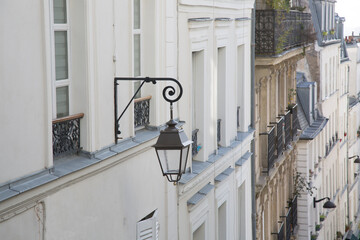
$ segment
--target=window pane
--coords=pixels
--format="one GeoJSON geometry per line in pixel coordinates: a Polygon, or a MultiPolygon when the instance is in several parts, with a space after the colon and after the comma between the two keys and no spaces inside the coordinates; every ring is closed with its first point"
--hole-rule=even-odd
{"type": "Polygon", "coordinates": [[[59,118],[64,117],[69,115],[69,91],[67,86],[63,87],[60,87],[56,88],[56,102],[57,114],[57,118],[59,118]]]}
{"type": "Polygon", "coordinates": [[[140,40],[140,36],[139,34],[135,34],[134,37],[134,76],[140,76],[141,74],[141,57],[140,40]]]}
{"type": "MultiPolygon", "coordinates": [[[[134,84],[134,94],[136,90],[137,92],[137,90],[140,86],[141,85],[141,81],[136,81],[134,84]]],[[[135,98],[140,98],[141,96],[141,90],[136,94],[135,98]]]]}
{"type": "Polygon", "coordinates": [[[134,26],[134,29],[140,29],[140,0],[134,0],[134,24],[133,22],[134,26]]]}
{"type": "Polygon", "coordinates": [[[66,8],[66,0],[55,0],[53,1],[54,19],[54,23],[56,24],[60,24],[67,23],[66,8]]]}
{"type": "Polygon", "coordinates": [[[55,61],[56,71],[55,69],[56,76],[56,80],[59,80],[68,79],[68,59],[67,38],[67,32],[65,31],[56,31],[55,34],[55,61]]]}

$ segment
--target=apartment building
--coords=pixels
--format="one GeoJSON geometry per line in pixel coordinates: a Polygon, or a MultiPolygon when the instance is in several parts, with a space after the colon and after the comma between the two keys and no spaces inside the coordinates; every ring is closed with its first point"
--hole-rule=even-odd
{"type": "Polygon", "coordinates": [[[265,1],[256,1],[256,49],[255,72],[255,124],[257,131],[255,135],[256,203],[257,220],[256,233],[257,239],[289,239],[297,235],[297,221],[298,217],[297,203],[298,195],[296,191],[294,180],[297,173],[296,157],[298,150],[297,144],[299,136],[298,131],[300,127],[298,119],[298,109],[296,91],[296,73],[298,62],[302,59],[311,42],[310,35],[312,31],[311,14],[299,8],[289,8],[296,3],[292,1],[289,5],[278,5],[265,1]]]}
{"type": "Polygon", "coordinates": [[[1,31],[0,86],[1,114],[0,161],[0,234],[2,239],[202,239],[253,239],[252,208],[252,186],[251,182],[253,129],[251,123],[251,16],[254,4],[253,0],[231,1],[190,1],[132,0],[120,1],[108,0],[100,1],[90,0],[8,1],[1,2],[0,13],[1,31]],[[172,86],[177,95],[179,88],[171,82],[159,81],[155,84],[147,83],[137,92],[142,81],[113,80],[117,77],[145,77],[175,77],[183,87],[183,96],[174,104],[173,114],[179,125],[193,142],[187,163],[186,171],[177,185],[172,184],[162,174],[153,146],[165,124],[170,118],[170,106],[162,97],[163,87],[172,86]],[[121,114],[135,93],[135,99],[125,112],[121,114]]]}
{"type": "Polygon", "coordinates": [[[357,163],[353,163],[357,156],[357,149],[350,148],[354,141],[352,127],[350,128],[350,113],[356,119],[356,110],[349,105],[349,84],[357,80],[349,78],[350,61],[346,46],[343,39],[343,29],[344,19],[335,14],[335,1],[315,1],[308,1],[316,34],[316,41],[314,47],[307,53],[303,67],[298,69],[303,73],[299,75],[297,87],[298,103],[301,107],[298,115],[300,120],[302,132],[298,145],[298,170],[305,180],[307,185],[298,201],[299,214],[298,218],[299,228],[298,239],[326,239],[341,238],[353,227],[354,215],[357,211],[358,193],[357,179],[353,173],[357,163]]]}

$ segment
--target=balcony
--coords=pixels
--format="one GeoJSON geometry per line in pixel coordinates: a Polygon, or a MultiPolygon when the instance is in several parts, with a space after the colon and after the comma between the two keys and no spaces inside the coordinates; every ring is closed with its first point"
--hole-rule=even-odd
{"type": "Polygon", "coordinates": [[[138,98],[134,100],[134,127],[136,128],[144,126],[150,123],[150,102],[151,96],[147,96],[149,97],[138,98]]]}
{"type": "Polygon", "coordinates": [[[295,139],[297,133],[297,130],[300,129],[300,126],[297,114],[298,108],[297,104],[291,106],[289,106],[288,110],[290,111],[291,115],[291,130],[292,140],[296,140],[295,139]]]}
{"type": "Polygon", "coordinates": [[[291,239],[291,235],[293,235],[293,231],[295,227],[297,224],[297,196],[295,196],[293,200],[290,203],[291,206],[290,207],[288,211],[286,217],[285,215],[286,221],[286,240],[290,240],[291,239]]]}
{"type": "Polygon", "coordinates": [[[256,23],[255,38],[256,44],[255,49],[256,55],[263,56],[272,56],[281,54],[283,52],[296,47],[303,46],[310,42],[312,29],[311,14],[295,11],[291,11],[287,12],[283,10],[256,10],[256,23]]]}
{"type": "Polygon", "coordinates": [[[282,116],[278,117],[276,122],[271,122],[271,124],[274,124],[276,128],[276,154],[277,158],[281,156],[283,152],[284,148],[284,138],[283,140],[284,133],[283,135],[284,127],[284,117],[282,116]]]}
{"type": "Polygon", "coordinates": [[[284,116],[285,120],[285,125],[284,129],[285,135],[285,147],[289,145],[291,141],[292,137],[291,128],[291,112],[289,111],[287,111],[284,116]]]}
{"type": "Polygon", "coordinates": [[[275,145],[276,139],[275,130],[275,126],[268,126],[267,132],[258,134],[260,135],[260,145],[265,147],[262,147],[261,155],[261,159],[264,159],[263,166],[265,170],[268,174],[270,170],[273,166],[276,159],[275,150],[276,152],[276,143],[275,145]]]}
{"type": "Polygon", "coordinates": [[[52,124],[53,142],[53,154],[54,158],[78,152],[80,149],[80,120],[85,114],[81,113],[79,114],[73,115],[66,117],[53,120],[52,124]]]}
{"type": "Polygon", "coordinates": [[[277,235],[277,238],[275,239],[280,240],[284,240],[285,238],[285,229],[284,224],[283,222],[279,222],[280,226],[278,232],[276,233],[272,233],[273,235],[277,235]]]}

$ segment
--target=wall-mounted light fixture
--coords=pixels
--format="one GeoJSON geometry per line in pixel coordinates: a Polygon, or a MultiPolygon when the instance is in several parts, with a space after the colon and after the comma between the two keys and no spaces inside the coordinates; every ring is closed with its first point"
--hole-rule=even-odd
{"type": "Polygon", "coordinates": [[[358,155],[355,155],[348,158],[349,159],[355,158],[354,163],[360,163],[360,159],[358,155]]]}
{"type": "Polygon", "coordinates": [[[313,199],[313,207],[316,208],[316,203],[320,202],[326,199],[328,200],[324,203],[323,208],[330,209],[336,208],[336,206],[332,201],[331,202],[329,197],[327,197],[323,198],[318,200],[316,200],[315,196],[313,199]]]}
{"type": "Polygon", "coordinates": [[[161,131],[160,130],[160,135],[155,145],[154,146],[163,175],[167,177],[168,181],[176,183],[180,180],[182,175],[185,171],[190,146],[192,142],[187,137],[183,129],[176,128],[177,123],[173,118],[173,103],[178,101],[181,98],[183,91],[181,84],[174,78],[156,78],[144,77],[146,78],[139,77],[135,78],[131,77],[116,77],[114,80],[114,94],[115,116],[115,143],[117,143],[120,135],[119,124],[121,118],[130,105],[141,88],[146,83],[150,83],[156,84],[157,81],[171,81],[176,83],[179,88],[179,94],[175,97],[176,89],[172,86],[166,86],[163,90],[163,98],[170,103],[170,119],[167,123],[167,128],[161,131]],[[142,81],[139,87],[135,92],[133,96],[119,117],[117,111],[117,91],[118,81],[142,81]]]}

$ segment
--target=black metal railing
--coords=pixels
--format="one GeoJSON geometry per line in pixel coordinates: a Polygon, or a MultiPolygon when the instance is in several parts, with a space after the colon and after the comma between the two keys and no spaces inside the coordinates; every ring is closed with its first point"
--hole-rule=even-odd
{"type": "Polygon", "coordinates": [[[290,240],[291,239],[292,225],[292,208],[290,207],[286,215],[286,230],[285,232],[286,236],[286,240],[290,240]]]}
{"type": "Polygon", "coordinates": [[[273,126],[268,133],[268,171],[272,168],[276,158],[275,151],[275,129],[273,126]]]}
{"type": "Polygon", "coordinates": [[[285,147],[290,144],[291,138],[292,138],[291,125],[291,115],[290,111],[287,111],[285,114],[285,126],[284,130],[285,134],[285,147]]]}
{"type": "Polygon", "coordinates": [[[291,113],[291,125],[292,140],[294,140],[296,136],[298,128],[299,130],[300,128],[300,126],[297,114],[298,108],[297,104],[294,105],[289,108],[289,109],[291,113]]]}
{"type": "Polygon", "coordinates": [[[194,156],[199,152],[197,138],[197,134],[199,130],[200,129],[196,129],[192,131],[192,142],[193,140],[192,147],[192,156],[194,156]]]}
{"type": "Polygon", "coordinates": [[[269,173],[270,170],[273,166],[275,162],[276,158],[276,131],[275,126],[267,126],[267,131],[259,134],[260,136],[260,141],[261,151],[260,153],[262,161],[262,168],[263,168],[262,172],[265,173],[269,173]]]}
{"type": "Polygon", "coordinates": [[[277,55],[286,50],[306,44],[310,41],[310,34],[312,31],[311,14],[296,11],[272,10],[256,10],[256,21],[255,40],[256,44],[255,49],[256,55],[264,55],[266,56],[277,55]]]}
{"type": "Polygon", "coordinates": [[[219,143],[221,139],[221,119],[218,119],[217,122],[217,142],[219,145],[219,143]]]}
{"type": "Polygon", "coordinates": [[[294,229],[297,224],[297,196],[295,196],[293,200],[290,202],[290,206],[287,213],[285,217],[286,219],[286,226],[285,224],[286,231],[285,229],[286,236],[286,240],[290,240],[293,233],[294,229]]]}
{"type": "Polygon", "coordinates": [[[277,156],[278,158],[283,153],[284,145],[283,137],[284,123],[284,117],[280,117],[276,124],[277,126],[276,132],[277,132],[276,140],[277,156]]]}
{"type": "Polygon", "coordinates": [[[56,119],[52,121],[52,130],[53,136],[52,140],[53,144],[53,156],[56,157],[62,156],[67,154],[71,154],[80,151],[80,119],[85,115],[82,113],[79,114],[73,115],[67,117],[56,119]]]}
{"type": "Polygon", "coordinates": [[[149,124],[150,120],[150,102],[151,96],[147,96],[149,97],[138,98],[134,100],[134,126],[135,128],[149,124]]]}
{"type": "Polygon", "coordinates": [[[297,197],[296,195],[292,201],[291,206],[291,214],[292,218],[291,221],[292,229],[294,229],[294,228],[297,224],[297,197]]]}
{"type": "Polygon", "coordinates": [[[284,223],[281,223],[280,228],[278,232],[278,238],[276,239],[280,240],[284,240],[285,238],[285,232],[284,223]]]}

